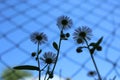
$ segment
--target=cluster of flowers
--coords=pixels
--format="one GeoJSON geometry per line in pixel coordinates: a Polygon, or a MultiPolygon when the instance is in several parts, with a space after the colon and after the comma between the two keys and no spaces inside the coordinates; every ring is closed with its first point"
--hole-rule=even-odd
{"type": "MultiPolygon", "coordinates": [[[[39,46],[47,42],[48,40],[48,39],[47,35],[43,32],[35,32],[32,34],[31,34],[30,38],[32,42],[38,45],[37,50],[36,52],[32,52],[32,57],[34,57],[38,63],[38,67],[34,66],[26,65],[28,66],[18,66],[13,68],[16,69],[24,69],[35,70],[39,71],[39,79],[41,75],[41,71],[46,71],[46,75],[44,79],[45,80],[46,80],[46,77],[47,79],[47,80],[49,80],[49,78],[53,78],[54,69],[55,69],[57,61],[58,61],[58,57],[60,52],[61,41],[64,40],[68,40],[69,36],[70,38],[70,33],[64,33],[64,30],[66,30],[72,27],[73,26],[73,22],[71,18],[67,16],[61,16],[59,17],[58,17],[57,21],[57,25],[60,31],[60,39],[58,44],[55,42],[53,42],[53,46],[56,50],[58,52],[54,53],[50,51],[46,52],[41,56],[39,55],[42,53],[42,49],[38,48],[41,47],[39,46]],[[40,63],[41,65],[40,61],[42,61],[45,65],[45,66],[41,68],[40,63]],[[52,67],[51,69],[51,65],[53,65],[52,67]],[[48,76],[48,78],[47,78],[47,74],[48,76]]],[[[81,44],[84,45],[82,44],[86,43],[86,46],[82,46],[77,47],[76,51],[79,53],[83,51],[82,50],[83,48],[87,48],[89,51],[91,55],[91,57],[95,50],[96,50],[100,51],[102,48],[99,44],[101,43],[102,39],[101,37],[98,41],[99,42],[93,43],[88,44],[88,41],[91,40],[92,35],[92,31],[89,27],[85,26],[81,26],[83,27],[79,27],[76,29],[75,30],[73,34],[73,38],[74,40],[77,44],[81,44]],[[92,45],[92,49],[91,47],[92,45]]]]}
{"type": "MultiPolygon", "coordinates": [[[[86,41],[84,40],[90,40],[92,35],[92,31],[89,27],[85,26],[81,26],[83,27],[78,27],[73,34],[73,38],[78,44],[82,44],[86,41]]],[[[72,19],[71,19],[67,16],[60,16],[57,21],[57,25],[60,30],[63,31],[63,30],[71,28],[71,27],[73,24],[72,19]]],[[[34,32],[31,36],[31,41],[36,44],[40,44],[39,45],[43,44],[48,41],[47,36],[47,35],[42,32],[41,33],[37,32],[34,32]]],[[[43,56],[44,57],[40,57],[41,60],[45,62],[43,63],[50,64],[55,63],[56,58],[56,54],[55,54],[52,52],[45,52],[43,56]]],[[[61,37],[65,39],[68,39],[64,37],[68,37],[71,35],[68,33],[65,34],[62,34],[61,37]]],[[[34,51],[32,54],[33,58],[36,54],[34,51]]]]}
{"type": "MultiPolygon", "coordinates": [[[[90,40],[92,35],[92,31],[89,27],[85,26],[81,26],[83,27],[78,27],[73,34],[73,38],[75,41],[76,42],[79,44],[84,44],[85,40],[90,40]]],[[[62,16],[58,17],[57,21],[57,25],[61,32],[61,36],[60,34],[61,39],[66,39],[67,41],[67,38],[71,35],[68,33],[64,34],[63,31],[64,30],[68,29],[72,27],[73,23],[72,19],[71,19],[67,16],[62,16]]],[[[34,32],[31,36],[31,41],[35,43],[35,44],[39,44],[39,45],[43,44],[48,41],[47,36],[47,35],[42,32],[41,33],[37,32],[34,32]]],[[[56,63],[57,58],[57,54],[54,53],[50,51],[49,52],[45,52],[41,58],[40,56],[40,60],[41,60],[46,64],[50,64],[48,65],[56,63]]],[[[36,54],[34,51],[32,54],[33,58],[36,54]]],[[[77,48],[77,52],[80,52],[79,48],[78,50],[77,48]]],[[[36,56],[36,60],[38,60],[38,56],[36,56]]]]}

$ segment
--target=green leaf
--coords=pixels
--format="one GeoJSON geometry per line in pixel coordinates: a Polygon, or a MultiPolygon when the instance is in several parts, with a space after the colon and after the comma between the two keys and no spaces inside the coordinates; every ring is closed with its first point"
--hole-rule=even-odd
{"type": "Polygon", "coordinates": [[[39,67],[28,65],[20,65],[22,66],[17,66],[13,67],[13,69],[22,70],[35,70],[39,71],[39,67]]]}
{"type": "Polygon", "coordinates": [[[99,45],[96,49],[97,51],[101,51],[102,49],[101,45],[100,47],[99,45]]]}
{"type": "Polygon", "coordinates": [[[38,53],[39,55],[42,51],[42,50],[41,48],[38,53]]]}
{"type": "Polygon", "coordinates": [[[103,47],[99,46],[103,39],[103,37],[101,37],[96,43],[92,43],[89,45],[94,47],[90,50],[91,55],[92,54],[94,54],[94,51],[97,49],[99,51],[103,50],[102,49],[102,48],[103,47]]]}
{"type": "Polygon", "coordinates": [[[97,42],[96,44],[98,45],[102,42],[103,38],[102,36],[97,42]]]}
{"type": "Polygon", "coordinates": [[[95,46],[97,44],[93,42],[88,45],[90,46],[95,46]]]}
{"type": "Polygon", "coordinates": [[[53,42],[53,46],[58,52],[58,46],[56,42],[53,42]]]}

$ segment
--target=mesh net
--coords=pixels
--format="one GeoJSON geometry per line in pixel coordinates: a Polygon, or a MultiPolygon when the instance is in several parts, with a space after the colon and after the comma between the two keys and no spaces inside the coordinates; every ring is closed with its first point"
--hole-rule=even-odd
{"type": "MultiPolygon", "coordinates": [[[[35,61],[31,56],[31,52],[35,51],[36,49],[36,45],[35,45],[31,42],[29,37],[31,33],[36,31],[40,32],[44,32],[48,35],[49,41],[47,44],[41,46],[44,52],[45,50],[49,51],[50,50],[55,51],[52,46],[51,43],[54,41],[58,42],[59,30],[57,26],[56,25],[56,21],[57,17],[62,15],[66,15],[72,18],[74,25],[68,32],[72,34],[75,28],[85,25],[90,27],[93,31],[94,36],[93,36],[92,40],[94,41],[98,40],[101,36],[105,36],[104,37],[102,45],[103,49],[101,52],[95,53],[95,59],[99,70],[102,77],[107,79],[111,79],[115,76],[116,76],[116,80],[120,80],[120,53],[119,55],[120,49],[119,50],[120,41],[119,43],[120,37],[120,33],[119,35],[120,27],[119,29],[120,23],[120,9],[119,0],[66,0],[0,0],[0,68],[1,74],[3,69],[7,68],[11,69],[13,66],[23,64],[30,64],[37,65],[35,61]]],[[[75,50],[77,46],[72,39],[71,37],[68,41],[63,41],[61,46],[61,53],[55,70],[55,74],[60,75],[65,78],[69,77],[73,80],[93,80],[93,78],[88,77],[87,74],[90,70],[94,70],[94,67],[90,57],[89,56],[88,51],[86,51],[81,54],[76,54],[75,50]]]]}

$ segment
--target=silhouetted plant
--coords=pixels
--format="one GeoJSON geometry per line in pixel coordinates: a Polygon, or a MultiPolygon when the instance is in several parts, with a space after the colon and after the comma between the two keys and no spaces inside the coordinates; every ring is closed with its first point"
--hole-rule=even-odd
{"type": "MultiPolygon", "coordinates": [[[[37,45],[37,51],[32,52],[31,56],[34,57],[38,64],[38,66],[28,65],[22,65],[14,67],[14,69],[25,70],[35,70],[39,72],[39,80],[40,80],[41,76],[41,72],[44,71],[45,71],[45,75],[44,80],[49,80],[49,79],[54,77],[54,71],[56,67],[56,65],[58,61],[59,56],[61,48],[61,44],[63,40],[66,40],[67,41],[70,36],[70,33],[65,33],[64,31],[71,28],[73,24],[72,18],[71,20],[68,16],[61,16],[59,17],[58,17],[57,21],[57,25],[60,31],[59,35],[59,39],[58,43],[54,41],[53,42],[52,44],[54,49],[57,51],[53,53],[52,51],[48,51],[44,53],[42,54],[44,55],[39,55],[42,53],[42,49],[40,49],[40,46],[48,41],[46,34],[43,33],[45,32],[38,33],[40,32],[34,32],[31,36],[31,41],[37,45]],[[42,68],[41,66],[41,62],[45,64],[44,65],[42,68]]],[[[93,71],[88,74],[90,76],[95,76],[93,75],[98,74],[98,76],[99,80],[102,80],[101,76],[99,72],[93,56],[95,51],[95,50],[100,51],[102,50],[102,46],[101,48],[100,44],[102,41],[103,37],[100,38],[97,42],[93,42],[89,43],[89,39],[90,41],[92,36],[93,36],[92,31],[89,27],[85,26],[81,26],[83,27],[78,27],[73,34],[73,38],[77,44],[81,45],[80,46],[76,48],[76,50],[79,54],[80,53],[83,51],[83,47],[84,48],[88,49],[91,58],[95,67],[96,71],[94,73],[93,71]]]]}
{"type": "Polygon", "coordinates": [[[100,44],[102,41],[103,37],[101,37],[97,42],[93,42],[89,43],[88,42],[90,39],[91,41],[92,31],[89,27],[85,26],[81,26],[83,27],[80,27],[74,30],[76,31],[73,33],[73,38],[77,43],[78,44],[83,44],[81,45],[85,44],[87,45],[77,47],[76,51],[79,53],[82,52],[83,47],[84,48],[88,49],[88,50],[90,54],[90,56],[92,60],[95,67],[96,71],[98,75],[99,80],[102,80],[101,76],[99,72],[95,61],[94,58],[93,53],[94,55],[95,50],[100,51],[102,50],[102,46],[101,48],[100,44]]]}

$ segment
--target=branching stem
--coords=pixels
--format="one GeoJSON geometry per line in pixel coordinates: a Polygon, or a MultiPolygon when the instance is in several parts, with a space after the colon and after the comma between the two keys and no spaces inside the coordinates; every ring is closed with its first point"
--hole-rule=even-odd
{"type": "Polygon", "coordinates": [[[37,58],[39,70],[39,80],[41,80],[41,74],[40,65],[39,56],[38,52],[39,54],[39,43],[38,41],[37,53],[37,58]]]}
{"type": "Polygon", "coordinates": [[[53,73],[57,63],[60,52],[61,43],[62,41],[61,34],[63,34],[63,28],[60,33],[60,37],[59,41],[57,54],[55,63],[53,67],[52,73],[53,73]]]}
{"type": "Polygon", "coordinates": [[[91,58],[95,68],[98,75],[99,80],[103,80],[101,78],[101,76],[98,69],[93,55],[90,50],[90,48],[86,39],[84,39],[85,41],[90,54],[90,56],[91,58]]]}

